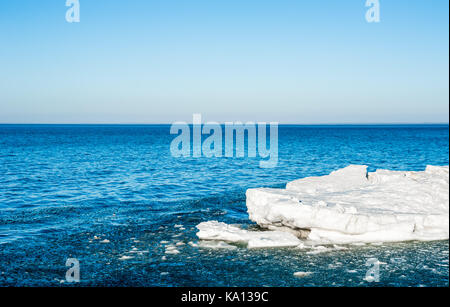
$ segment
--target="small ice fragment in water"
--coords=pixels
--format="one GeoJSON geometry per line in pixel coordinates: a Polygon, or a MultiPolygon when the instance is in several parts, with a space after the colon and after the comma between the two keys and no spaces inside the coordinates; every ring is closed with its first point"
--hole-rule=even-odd
{"type": "Polygon", "coordinates": [[[127,260],[132,259],[135,257],[124,255],[118,259],[121,260],[127,260]]]}
{"type": "Polygon", "coordinates": [[[302,278],[309,276],[313,274],[312,272],[296,272],[293,274],[295,277],[302,278]]]}
{"type": "Polygon", "coordinates": [[[176,247],[172,245],[167,245],[165,251],[166,254],[177,254],[181,253],[176,249],[176,247]]]}
{"type": "Polygon", "coordinates": [[[174,249],[169,249],[171,250],[167,250],[166,249],[165,254],[179,254],[180,252],[178,250],[174,249]]]}

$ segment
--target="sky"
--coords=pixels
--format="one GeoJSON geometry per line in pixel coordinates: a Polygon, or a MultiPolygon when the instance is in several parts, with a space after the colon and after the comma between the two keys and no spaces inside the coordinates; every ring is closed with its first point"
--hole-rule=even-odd
{"type": "Polygon", "coordinates": [[[177,121],[192,122],[192,113],[201,113],[204,121],[262,121],[292,124],[381,123],[449,123],[449,2],[445,0],[380,0],[380,23],[367,23],[365,0],[271,0],[80,0],[80,23],[67,23],[65,0],[23,0],[18,1],[0,1],[0,123],[171,123],[177,121]]]}

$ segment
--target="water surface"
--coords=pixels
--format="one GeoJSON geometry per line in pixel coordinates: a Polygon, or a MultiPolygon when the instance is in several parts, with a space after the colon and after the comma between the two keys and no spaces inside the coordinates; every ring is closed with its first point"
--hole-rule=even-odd
{"type": "Polygon", "coordinates": [[[279,126],[279,165],[272,169],[259,168],[259,158],[172,158],[169,147],[173,137],[169,126],[31,125],[0,125],[0,286],[64,286],[66,258],[77,258],[81,265],[81,285],[110,286],[383,286],[448,286],[448,241],[428,242],[408,242],[378,245],[348,246],[346,250],[313,254],[293,248],[249,250],[241,246],[231,250],[199,247],[195,227],[200,222],[213,220],[253,227],[246,212],[245,190],[254,187],[283,187],[289,181],[303,177],[322,175],[351,164],[366,164],[371,172],[378,168],[394,170],[424,170],[427,165],[449,165],[449,125],[395,126],[279,126]],[[369,283],[364,280],[367,260],[375,257],[381,262],[379,283],[369,283]],[[180,254],[166,254],[166,246],[177,243],[180,254]],[[307,277],[295,278],[293,272],[313,272],[307,277]]]}

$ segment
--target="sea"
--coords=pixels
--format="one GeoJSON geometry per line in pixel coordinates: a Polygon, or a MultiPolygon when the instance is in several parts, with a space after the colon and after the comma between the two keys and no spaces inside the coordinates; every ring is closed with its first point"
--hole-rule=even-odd
{"type": "Polygon", "coordinates": [[[382,243],[349,245],[344,248],[328,248],[318,254],[295,248],[274,248],[250,249],[240,245],[231,246],[199,241],[196,226],[201,222],[215,220],[252,229],[258,228],[247,216],[245,193],[248,188],[265,187],[283,188],[287,182],[304,177],[325,175],[351,164],[368,165],[370,172],[378,169],[423,171],[427,165],[449,165],[449,125],[326,125],[322,126],[280,125],[278,131],[278,164],[273,168],[260,168],[260,157],[172,157],[170,145],[175,136],[170,134],[170,125],[0,125],[0,286],[39,286],[62,287],[91,286],[137,286],[170,287],[225,286],[322,287],[449,286],[449,241],[382,243]],[[80,278],[75,282],[66,276],[76,266],[80,278]],[[373,271],[373,259],[377,260],[378,279],[367,278],[373,271]]]}

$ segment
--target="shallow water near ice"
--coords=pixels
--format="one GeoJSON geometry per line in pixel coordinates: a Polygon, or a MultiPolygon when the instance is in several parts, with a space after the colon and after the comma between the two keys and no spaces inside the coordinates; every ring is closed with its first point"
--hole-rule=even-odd
{"type": "Polygon", "coordinates": [[[224,244],[206,244],[198,240],[195,226],[204,221],[212,220],[254,228],[246,213],[245,192],[248,188],[264,187],[284,188],[286,183],[299,178],[324,175],[351,164],[368,164],[370,172],[376,169],[423,171],[427,165],[448,165],[449,143],[448,126],[281,126],[279,132],[279,163],[276,169],[260,169],[258,159],[247,158],[199,159],[175,159],[170,156],[169,147],[172,138],[168,126],[30,126],[0,125],[0,286],[65,286],[66,260],[74,257],[80,261],[81,285],[110,286],[393,286],[448,286],[448,241],[391,243],[333,246],[318,250],[289,248],[249,249],[244,246],[224,244]],[[366,282],[367,261],[372,258],[380,260],[380,283],[366,282]],[[296,271],[308,273],[295,276],[296,271]]]}

